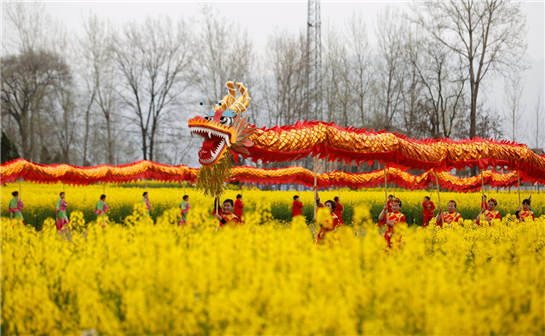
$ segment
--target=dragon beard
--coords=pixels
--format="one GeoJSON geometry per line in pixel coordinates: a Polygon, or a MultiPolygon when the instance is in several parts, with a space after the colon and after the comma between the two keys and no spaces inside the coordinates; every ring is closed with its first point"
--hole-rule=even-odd
{"type": "Polygon", "coordinates": [[[196,188],[204,193],[205,196],[214,198],[222,195],[226,189],[226,185],[224,182],[229,180],[233,173],[230,155],[227,155],[218,162],[220,163],[210,166],[201,166],[196,182],[196,188]]]}

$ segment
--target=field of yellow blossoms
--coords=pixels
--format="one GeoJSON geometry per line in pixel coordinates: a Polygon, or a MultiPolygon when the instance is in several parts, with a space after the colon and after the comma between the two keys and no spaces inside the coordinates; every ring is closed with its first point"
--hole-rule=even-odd
{"type": "MultiPolygon", "coordinates": [[[[484,334],[545,335],[545,236],[544,195],[533,192],[532,205],[539,218],[534,222],[520,223],[512,218],[518,202],[517,193],[489,193],[498,200],[503,220],[486,227],[477,227],[471,218],[479,212],[480,194],[441,193],[441,200],[455,199],[465,220],[463,225],[443,229],[436,227],[424,229],[417,225],[400,226],[398,232],[402,237],[402,247],[385,252],[385,242],[376,223],[376,215],[384,201],[384,191],[340,191],[341,200],[348,209],[344,219],[348,225],[327,236],[325,245],[314,245],[315,229],[301,218],[292,222],[290,217],[293,192],[243,191],[246,221],[244,225],[216,230],[216,221],[209,215],[212,203],[188,187],[191,207],[188,220],[193,226],[178,227],[179,213],[177,207],[184,193],[183,188],[149,183],[151,219],[143,215],[142,194],[144,185],[106,186],[107,202],[112,211],[105,229],[94,222],[93,207],[103,190],[103,186],[65,187],[71,229],[63,234],[57,233],[54,223],[54,206],[63,185],[38,185],[23,183],[21,187],[25,218],[37,227],[12,223],[6,217],[11,191],[18,190],[18,184],[2,187],[1,252],[1,333],[7,335],[79,335],[166,334],[170,335],[257,334],[379,334],[386,335],[413,334],[454,335],[484,334]]],[[[395,191],[403,202],[402,212],[417,223],[423,196],[429,194],[437,205],[437,193],[395,191]]],[[[308,216],[312,211],[312,192],[301,192],[301,198],[308,216]]],[[[323,201],[339,195],[338,191],[319,193],[323,201]]],[[[232,198],[240,191],[229,190],[226,196],[232,198]]]]}

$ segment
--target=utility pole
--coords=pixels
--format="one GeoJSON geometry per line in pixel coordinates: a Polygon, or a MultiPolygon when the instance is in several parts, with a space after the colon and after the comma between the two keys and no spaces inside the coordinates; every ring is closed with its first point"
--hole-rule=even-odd
{"type": "Polygon", "coordinates": [[[309,120],[324,120],[322,112],[322,69],[321,36],[321,17],[320,0],[309,0],[308,3],[307,41],[307,72],[306,95],[306,114],[305,118],[309,120]]]}

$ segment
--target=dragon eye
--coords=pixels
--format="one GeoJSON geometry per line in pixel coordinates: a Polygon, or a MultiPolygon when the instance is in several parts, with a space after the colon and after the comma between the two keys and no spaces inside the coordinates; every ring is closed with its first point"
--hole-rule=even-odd
{"type": "Polygon", "coordinates": [[[203,118],[207,119],[205,120],[211,121],[212,119],[212,117],[208,116],[207,116],[203,118]]]}
{"type": "Polygon", "coordinates": [[[233,120],[232,119],[234,118],[228,117],[221,117],[220,119],[220,123],[225,126],[229,126],[231,125],[233,120]]]}

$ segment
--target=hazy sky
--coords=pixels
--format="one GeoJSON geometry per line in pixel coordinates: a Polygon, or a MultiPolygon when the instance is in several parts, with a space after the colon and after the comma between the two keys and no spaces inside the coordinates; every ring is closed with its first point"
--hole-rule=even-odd
{"type": "MultiPolygon", "coordinates": [[[[148,16],[169,16],[173,19],[183,18],[198,23],[202,18],[200,11],[204,6],[208,6],[220,16],[238,23],[242,29],[246,29],[259,54],[266,53],[267,38],[276,29],[283,29],[295,33],[306,30],[307,14],[307,1],[268,2],[262,1],[242,2],[223,1],[209,2],[202,1],[196,2],[72,2],[46,2],[46,9],[51,16],[63,22],[72,31],[81,31],[83,18],[91,11],[103,19],[109,19],[115,23],[120,23],[134,20],[142,21],[148,16]]],[[[538,87],[543,89],[545,73],[544,60],[545,38],[544,25],[545,11],[544,0],[523,2],[522,9],[527,18],[527,38],[528,46],[527,53],[531,67],[524,72],[525,86],[522,100],[526,105],[527,113],[521,134],[529,134],[532,130],[531,114],[535,105],[538,87]]],[[[339,1],[322,1],[321,7],[323,30],[327,25],[342,26],[355,10],[361,13],[367,25],[370,42],[374,45],[375,21],[378,13],[388,5],[396,7],[403,11],[409,11],[409,2],[377,1],[359,1],[355,2],[339,1]]],[[[486,99],[496,111],[505,111],[503,100],[505,89],[502,77],[488,80],[488,85],[483,88],[481,99],[486,99]]],[[[516,138],[520,142],[525,142],[532,146],[534,140],[528,135],[523,138],[516,138]]],[[[509,139],[506,133],[504,138],[509,139]]]]}
{"type": "MultiPolygon", "coordinates": [[[[200,10],[204,5],[212,6],[218,14],[236,22],[246,29],[261,53],[266,46],[267,36],[276,29],[284,29],[295,32],[306,29],[307,13],[307,1],[287,1],[281,2],[259,1],[243,2],[223,1],[209,2],[205,1],[191,2],[84,2],[73,1],[69,2],[48,2],[45,7],[52,16],[62,21],[71,29],[81,29],[81,19],[91,10],[102,18],[108,18],[115,22],[122,22],[134,20],[141,21],[147,16],[167,15],[175,19],[181,17],[188,19],[200,19],[200,10]]],[[[374,34],[374,22],[378,12],[388,5],[398,7],[403,10],[408,10],[408,2],[382,1],[321,1],[322,24],[343,25],[344,21],[355,11],[361,12],[368,25],[371,41],[374,34]]],[[[542,1],[524,2],[522,6],[523,12],[527,15],[528,31],[528,55],[535,60],[540,60],[544,58],[544,2],[542,1]]]]}

